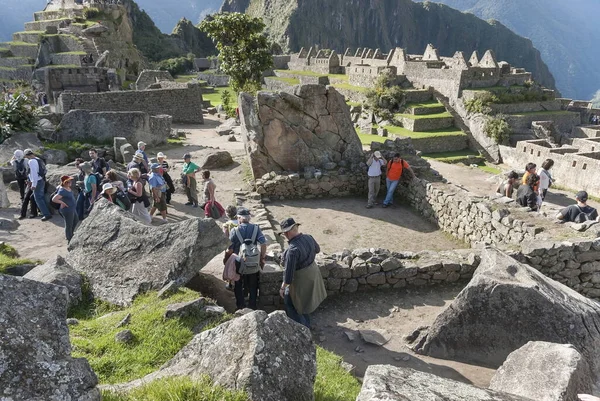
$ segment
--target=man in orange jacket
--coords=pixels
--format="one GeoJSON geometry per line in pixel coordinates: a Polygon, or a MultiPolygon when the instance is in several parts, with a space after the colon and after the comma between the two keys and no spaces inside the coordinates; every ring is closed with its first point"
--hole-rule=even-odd
{"type": "Polygon", "coordinates": [[[393,196],[403,172],[404,168],[412,171],[409,165],[405,160],[401,159],[400,154],[396,153],[393,157],[387,164],[386,184],[387,188],[387,194],[385,199],[383,203],[383,207],[385,208],[393,204],[393,196]]]}

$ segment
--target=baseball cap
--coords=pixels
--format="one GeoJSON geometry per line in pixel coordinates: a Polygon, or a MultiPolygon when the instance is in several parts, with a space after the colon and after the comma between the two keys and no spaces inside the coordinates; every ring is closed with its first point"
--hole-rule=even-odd
{"type": "Polygon", "coordinates": [[[66,175],[62,175],[60,179],[61,183],[64,183],[73,179],[73,177],[66,175]]]}
{"type": "Polygon", "coordinates": [[[580,201],[585,202],[588,200],[588,193],[585,191],[579,191],[575,196],[576,199],[580,201]]]}
{"type": "Polygon", "coordinates": [[[250,216],[250,211],[248,209],[244,208],[239,208],[237,212],[237,216],[250,216]]]}
{"type": "Polygon", "coordinates": [[[183,159],[191,159],[191,154],[187,153],[183,155],[183,159]]]}
{"type": "Polygon", "coordinates": [[[152,163],[150,166],[150,167],[152,170],[160,168],[160,165],[157,163],[152,163]]]}
{"type": "Polygon", "coordinates": [[[375,151],[374,154],[374,156],[378,158],[382,158],[382,155],[380,151],[375,151]]]}
{"type": "Polygon", "coordinates": [[[24,151],[24,155],[30,155],[35,153],[30,149],[25,149],[24,151]]]}

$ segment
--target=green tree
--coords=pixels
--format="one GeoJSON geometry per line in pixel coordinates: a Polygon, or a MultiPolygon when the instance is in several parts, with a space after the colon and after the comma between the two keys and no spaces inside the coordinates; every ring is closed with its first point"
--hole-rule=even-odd
{"type": "Polygon", "coordinates": [[[15,131],[33,131],[36,126],[36,119],[37,107],[34,95],[30,92],[20,92],[10,95],[4,100],[0,100],[0,143],[10,136],[15,131]]]}
{"type": "Polygon", "coordinates": [[[387,120],[391,119],[394,113],[399,112],[405,102],[405,98],[404,93],[401,88],[396,83],[396,76],[390,71],[386,71],[377,78],[373,89],[369,89],[366,93],[367,100],[366,105],[370,109],[378,116],[387,120]]]}
{"type": "Polygon", "coordinates": [[[263,32],[265,27],[262,19],[253,17],[240,13],[220,13],[207,18],[199,26],[214,42],[219,52],[220,68],[224,73],[230,76],[230,82],[232,89],[236,92],[244,91],[253,93],[260,89],[263,72],[272,67],[271,46],[263,32]]]}

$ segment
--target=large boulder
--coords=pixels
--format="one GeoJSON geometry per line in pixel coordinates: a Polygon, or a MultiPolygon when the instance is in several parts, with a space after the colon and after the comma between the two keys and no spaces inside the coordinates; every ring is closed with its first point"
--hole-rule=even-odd
{"type": "Polygon", "coordinates": [[[74,270],[66,261],[62,256],[58,255],[41,265],[36,267],[25,275],[24,277],[28,279],[51,284],[60,285],[68,289],[69,303],[70,307],[77,305],[82,299],[82,288],[83,282],[81,274],[74,270]]]}
{"type": "Polygon", "coordinates": [[[413,349],[419,353],[439,358],[468,361],[486,366],[499,367],[510,354],[530,341],[544,341],[562,344],[571,344],[582,354],[596,375],[600,364],[600,334],[597,329],[600,325],[600,304],[543,275],[536,270],[495,249],[485,249],[482,254],[481,262],[469,284],[463,289],[452,303],[438,316],[430,327],[414,333],[409,340],[414,340],[413,349]]]}
{"type": "Polygon", "coordinates": [[[218,151],[207,156],[202,164],[201,169],[220,169],[228,167],[232,165],[233,161],[232,157],[230,153],[226,151],[218,151]]]}
{"type": "Polygon", "coordinates": [[[197,335],[170,361],[159,370],[139,380],[123,385],[114,387],[118,390],[126,390],[164,377],[179,376],[198,378],[207,374],[216,385],[220,385],[230,389],[247,391],[250,400],[271,401],[310,401],[314,399],[313,390],[316,374],[316,353],[309,329],[290,320],[283,311],[274,312],[269,315],[263,311],[254,311],[197,335]]]}
{"type": "Polygon", "coordinates": [[[343,96],[333,88],[320,85],[301,85],[296,87],[294,94],[283,92],[276,93],[260,92],[255,98],[248,94],[242,94],[239,98],[240,117],[242,128],[242,136],[254,177],[259,178],[272,171],[302,171],[306,166],[322,167],[330,163],[338,163],[342,160],[349,164],[350,169],[358,168],[364,160],[362,145],[353,125],[348,107],[343,96]]]}
{"type": "Polygon", "coordinates": [[[10,161],[16,149],[24,150],[28,148],[37,153],[42,146],[42,142],[40,141],[35,133],[15,133],[0,144],[0,164],[4,164],[9,161],[10,161]]]}
{"type": "Polygon", "coordinates": [[[530,342],[509,355],[507,359],[493,377],[489,389],[510,393],[540,401],[576,401],[578,393],[591,393],[593,386],[593,376],[586,361],[582,356],[571,344],[557,344],[545,342],[530,342]]]}
{"type": "Polygon", "coordinates": [[[0,274],[0,352],[0,400],[19,400],[37,401],[47,400],[60,401],[101,401],[100,391],[96,388],[97,378],[85,358],[71,358],[71,348],[66,320],[68,299],[66,289],[63,287],[0,274]]]}
{"type": "Polygon", "coordinates": [[[139,293],[150,290],[159,290],[171,281],[177,281],[179,285],[185,284],[192,278],[215,256],[227,248],[228,242],[215,220],[194,218],[177,223],[163,225],[156,227],[142,224],[131,214],[101,198],[95,205],[88,218],[83,221],[76,231],[68,247],[67,261],[78,271],[82,273],[89,279],[94,296],[113,304],[128,306],[139,293]]]}
{"type": "Polygon", "coordinates": [[[69,162],[67,153],[64,150],[48,149],[43,152],[42,156],[46,161],[47,164],[61,165],[65,165],[69,162]]]}
{"type": "Polygon", "coordinates": [[[236,119],[232,118],[227,119],[223,124],[219,125],[216,129],[217,134],[221,136],[225,136],[229,135],[234,134],[234,128],[235,128],[239,126],[239,124],[236,119]]]}
{"type": "Polygon", "coordinates": [[[526,398],[480,388],[460,382],[407,368],[396,367],[388,365],[370,365],[365,372],[361,391],[355,401],[491,401],[533,401],[526,398]]]}

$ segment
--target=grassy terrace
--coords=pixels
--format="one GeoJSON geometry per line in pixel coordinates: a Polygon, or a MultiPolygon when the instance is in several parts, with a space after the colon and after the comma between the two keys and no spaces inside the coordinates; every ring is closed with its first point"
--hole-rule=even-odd
{"type": "Polygon", "coordinates": [[[203,93],[203,100],[210,101],[211,105],[215,107],[222,104],[221,98],[221,94],[226,90],[230,91],[231,95],[232,102],[232,106],[237,107],[237,96],[235,92],[229,87],[214,87],[215,93],[203,93]]]}
{"type": "Polygon", "coordinates": [[[82,51],[71,51],[69,52],[64,52],[54,53],[57,55],[86,55],[86,52],[82,51]]]}
{"type": "Polygon", "coordinates": [[[466,88],[463,90],[476,91],[490,91],[492,92],[507,91],[511,89],[520,88],[525,88],[525,86],[519,85],[508,86],[495,86],[491,87],[475,88],[466,88]]]}
{"type": "Polygon", "coordinates": [[[573,114],[573,112],[561,110],[557,110],[559,111],[542,111],[526,112],[512,113],[508,115],[512,116],[523,117],[527,116],[548,115],[568,115],[573,114]]]}
{"type": "Polygon", "coordinates": [[[476,151],[467,149],[463,150],[450,152],[430,153],[422,155],[426,159],[433,159],[438,161],[450,163],[463,160],[474,157],[478,158],[482,156],[476,151]]]}
{"type": "Polygon", "coordinates": [[[422,132],[414,132],[402,127],[396,126],[386,126],[386,128],[390,134],[409,137],[416,139],[421,138],[428,138],[449,136],[466,135],[460,130],[454,127],[438,130],[422,132]]]}
{"type": "Polygon", "coordinates": [[[51,65],[47,66],[53,69],[59,69],[78,68],[82,68],[82,66],[73,64],[66,64],[62,65],[51,65]]]}
{"type": "Polygon", "coordinates": [[[268,77],[271,79],[279,81],[286,83],[290,85],[296,85],[300,84],[300,80],[295,78],[281,77],[273,76],[275,77],[268,77]]]}
{"type": "Polygon", "coordinates": [[[396,119],[397,118],[407,118],[415,120],[426,119],[450,118],[452,118],[452,115],[448,112],[442,112],[444,113],[430,114],[423,115],[403,114],[395,114],[396,119]]]}
{"type": "Polygon", "coordinates": [[[410,103],[406,104],[405,108],[436,108],[443,107],[443,105],[437,101],[435,100],[431,100],[433,101],[418,103],[410,103]]]}
{"type": "Polygon", "coordinates": [[[10,267],[26,264],[35,264],[40,263],[35,261],[26,259],[20,259],[17,251],[11,246],[3,243],[4,244],[0,244],[0,274],[5,273],[7,269],[12,268],[10,267]]]}
{"type": "Polygon", "coordinates": [[[16,71],[16,68],[8,67],[0,67],[0,70],[7,71],[16,71]]]}
{"type": "Polygon", "coordinates": [[[21,41],[11,41],[9,42],[5,42],[5,45],[16,46],[28,46],[37,47],[39,44],[23,42],[21,41]]]}
{"type": "Polygon", "coordinates": [[[186,75],[178,75],[175,77],[175,81],[181,83],[186,83],[192,80],[197,78],[197,74],[188,74],[186,75]]]}

